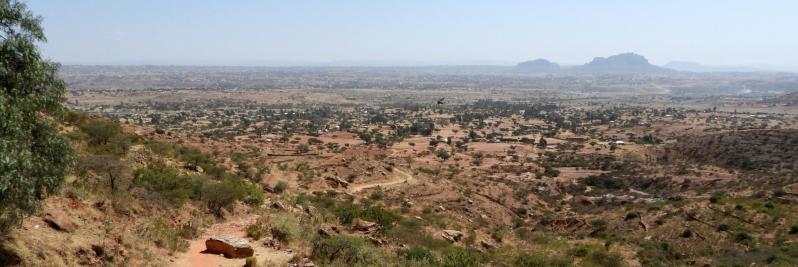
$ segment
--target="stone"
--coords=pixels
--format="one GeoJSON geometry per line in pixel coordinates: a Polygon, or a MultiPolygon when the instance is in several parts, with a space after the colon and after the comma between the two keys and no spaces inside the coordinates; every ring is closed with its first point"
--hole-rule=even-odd
{"type": "Polygon", "coordinates": [[[329,225],[323,225],[319,228],[318,233],[319,235],[325,238],[333,236],[338,234],[339,233],[339,229],[335,226],[329,225]]]}
{"type": "Polygon", "coordinates": [[[330,176],[325,177],[329,184],[335,188],[339,187],[348,188],[349,184],[349,182],[345,181],[338,177],[330,176]]]}
{"type": "Polygon", "coordinates": [[[211,253],[217,254],[221,254],[228,258],[245,258],[253,256],[254,252],[253,248],[250,246],[246,240],[238,239],[230,237],[210,237],[206,242],[206,252],[211,253]]]}
{"type": "Polygon", "coordinates": [[[380,228],[379,224],[359,219],[357,219],[354,224],[353,228],[358,231],[369,233],[374,232],[380,229],[380,228]]]}
{"type": "Polygon", "coordinates": [[[463,238],[464,234],[463,232],[455,230],[443,230],[442,233],[443,238],[444,238],[452,242],[457,242],[461,240],[463,238]]]}
{"type": "Polygon", "coordinates": [[[77,228],[77,226],[68,215],[61,210],[53,209],[48,209],[45,213],[43,219],[48,225],[57,230],[66,232],[70,233],[74,232],[77,228]]]}

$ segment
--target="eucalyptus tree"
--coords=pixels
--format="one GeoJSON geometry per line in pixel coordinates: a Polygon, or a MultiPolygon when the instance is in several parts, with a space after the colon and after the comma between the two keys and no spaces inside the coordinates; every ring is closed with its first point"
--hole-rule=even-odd
{"type": "Polygon", "coordinates": [[[66,92],[65,84],[57,75],[58,65],[42,58],[35,44],[46,41],[40,18],[28,10],[25,4],[12,0],[0,0],[0,232],[4,232],[19,223],[23,217],[36,211],[41,201],[49,194],[59,189],[71,163],[71,149],[69,143],[58,134],[58,126],[66,112],[62,104],[66,92]]]}

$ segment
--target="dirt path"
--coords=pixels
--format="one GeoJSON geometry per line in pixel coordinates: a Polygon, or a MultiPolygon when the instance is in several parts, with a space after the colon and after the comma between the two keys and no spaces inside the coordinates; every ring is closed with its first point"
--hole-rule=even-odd
{"type": "MultiPolygon", "coordinates": [[[[243,266],[246,259],[228,259],[220,255],[202,253],[205,249],[205,242],[209,237],[216,236],[229,236],[246,239],[246,235],[245,230],[247,226],[253,224],[257,217],[252,215],[234,218],[222,223],[215,224],[208,228],[202,236],[191,241],[188,251],[184,253],[176,254],[170,266],[181,267],[214,267],[243,266]]],[[[255,256],[260,264],[270,262],[277,266],[285,266],[294,255],[284,251],[280,251],[265,247],[259,242],[248,239],[255,252],[255,256]]],[[[365,189],[382,186],[387,187],[403,184],[408,184],[415,183],[416,179],[409,173],[394,167],[394,177],[390,180],[357,185],[352,185],[348,192],[355,193],[365,189]]]]}
{"type": "MultiPolygon", "coordinates": [[[[212,236],[219,236],[223,235],[246,239],[245,227],[255,222],[257,216],[242,216],[244,217],[234,218],[222,223],[216,224],[208,228],[202,236],[191,241],[187,252],[175,255],[170,266],[191,267],[225,267],[232,266],[239,267],[244,265],[246,259],[228,259],[220,255],[202,253],[205,249],[205,241],[212,236]]],[[[277,266],[285,266],[294,254],[265,247],[259,242],[248,239],[254,250],[254,255],[258,260],[259,264],[270,262],[277,266]]]]}
{"type": "Polygon", "coordinates": [[[365,189],[377,187],[388,187],[401,184],[408,184],[415,183],[416,179],[409,173],[395,167],[393,170],[396,175],[392,179],[385,181],[368,183],[364,184],[352,185],[350,187],[347,191],[349,193],[355,193],[365,189]]]}

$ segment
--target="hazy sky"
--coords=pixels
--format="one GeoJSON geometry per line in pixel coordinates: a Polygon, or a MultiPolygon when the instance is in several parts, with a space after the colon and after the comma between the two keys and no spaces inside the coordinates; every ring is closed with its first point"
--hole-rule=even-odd
{"type": "Polygon", "coordinates": [[[248,64],[277,63],[289,64],[336,61],[354,62],[441,64],[508,63],[537,58],[545,58],[562,63],[581,64],[593,58],[629,51],[644,55],[657,65],[677,60],[723,65],[766,64],[798,66],[798,1],[697,1],[640,1],[466,1],[462,0],[344,1],[323,0],[313,1],[286,0],[282,1],[120,0],[28,0],[29,6],[36,14],[43,16],[49,42],[42,46],[44,53],[52,59],[68,64],[248,64]]]}

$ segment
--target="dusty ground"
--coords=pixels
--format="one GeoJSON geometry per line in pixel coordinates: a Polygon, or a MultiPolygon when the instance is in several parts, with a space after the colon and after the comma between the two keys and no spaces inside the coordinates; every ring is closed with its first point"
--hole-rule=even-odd
{"type": "MultiPolygon", "coordinates": [[[[256,216],[242,216],[230,219],[226,222],[213,225],[200,237],[190,241],[190,245],[187,252],[178,254],[174,258],[170,260],[171,266],[180,267],[239,267],[244,265],[246,259],[228,259],[221,255],[205,253],[205,242],[209,237],[218,236],[230,236],[244,239],[248,239],[245,232],[245,228],[255,222],[256,216]]],[[[254,250],[254,256],[261,261],[267,261],[274,266],[286,266],[288,262],[294,255],[290,252],[275,250],[264,246],[258,242],[250,239],[250,244],[254,250]]]]}

